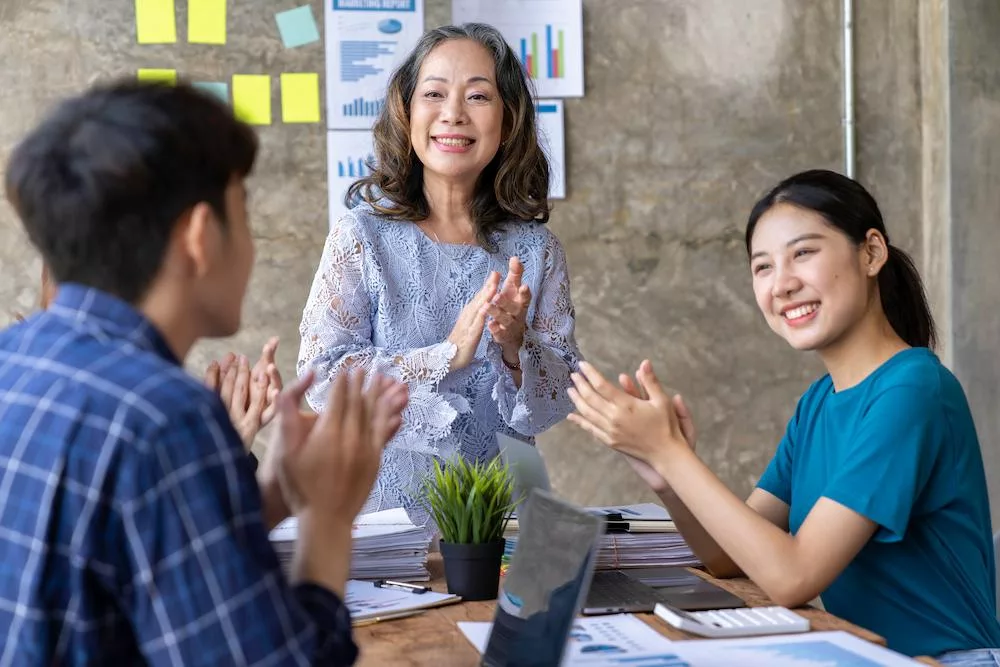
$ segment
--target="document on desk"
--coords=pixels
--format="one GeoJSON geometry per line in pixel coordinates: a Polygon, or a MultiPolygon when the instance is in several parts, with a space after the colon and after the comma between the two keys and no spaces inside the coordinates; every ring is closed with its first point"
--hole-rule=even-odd
{"type": "Polygon", "coordinates": [[[345,602],[351,613],[352,622],[356,623],[380,617],[390,617],[460,602],[460,596],[430,591],[419,593],[391,588],[378,588],[371,581],[348,580],[345,594],[345,602]]]}
{"type": "Polygon", "coordinates": [[[640,667],[667,664],[678,667],[729,667],[736,665],[743,667],[911,667],[921,664],[908,657],[844,632],[812,632],[795,635],[783,635],[749,638],[674,642],[671,647],[674,662],[629,662],[640,667]]]}
{"type": "MultiPolygon", "coordinates": [[[[565,667],[569,665],[596,665],[605,663],[595,659],[604,656],[629,657],[664,652],[675,644],[632,614],[621,614],[598,617],[578,618],[571,628],[565,653],[561,664],[565,667]]],[[[458,622],[459,628],[468,640],[482,653],[487,643],[492,624],[488,622],[458,622]]]]}

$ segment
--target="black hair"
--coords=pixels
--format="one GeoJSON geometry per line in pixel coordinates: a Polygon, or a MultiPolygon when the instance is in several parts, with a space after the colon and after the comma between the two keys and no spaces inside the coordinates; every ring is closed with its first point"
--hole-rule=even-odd
{"type": "Polygon", "coordinates": [[[888,258],[877,277],[882,308],[895,332],[910,346],[933,348],[936,342],[935,326],[919,273],[908,254],[890,243],[881,212],[875,199],[860,183],[848,177],[829,170],[809,170],[794,175],[779,183],[754,205],[747,222],[745,241],[748,256],[751,251],[752,234],[761,216],[777,204],[786,203],[817,213],[857,244],[863,243],[869,230],[876,230],[885,238],[888,249],[888,258]]]}
{"type": "Polygon", "coordinates": [[[57,283],[76,282],[105,291],[133,304],[142,299],[160,269],[175,225],[183,215],[201,201],[209,204],[225,226],[225,192],[233,177],[246,178],[252,171],[258,148],[256,135],[221,102],[183,82],[175,86],[125,81],[102,85],[61,103],[13,152],[6,173],[6,191],[30,238],[57,283]]]}

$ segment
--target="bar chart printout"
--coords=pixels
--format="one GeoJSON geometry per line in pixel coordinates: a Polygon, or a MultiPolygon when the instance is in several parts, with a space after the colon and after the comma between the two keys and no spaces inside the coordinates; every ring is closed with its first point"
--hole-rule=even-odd
{"type": "Polygon", "coordinates": [[[549,199],[566,199],[565,139],[564,109],[562,100],[537,100],[536,104],[537,122],[539,138],[539,142],[549,161],[550,176],[549,199]]]}
{"type": "Polygon", "coordinates": [[[327,0],[325,4],[327,80],[327,107],[328,129],[369,129],[382,109],[388,78],[413,47],[423,31],[423,0],[327,0]]]}
{"type": "Polygon", "coordinates": [[[552,24],[547,24],[544,29],[544,48],[540,51],[540,41],[538,32],[531,32],[530,37],[522,37],[519,41],[519,56],[527,74],[536,79],[543,77],[550,79],[565,77],[565,45],[564,36],[565,30],[561,28],[554,29],[552,24]]]}
{"type": "Polygon", "coordinates": [[[374,161],[374,150],[372,134],[366,130],[357,130],[345,131],[331,130],[327,132],[329,212],[331,227],[348,211],[344,198],[350,185],[360,178],[370,174],[370,166],[374,161]]]}
{"type": "Polygon", "coordinates": [[[488,23],[499,29],[521,62],[526,72],[533,80],[537,95],[543,98],[579,97],[584,95],[582,0],[452,0],[453,22],[460,23],[475,21],[488,23]]]}

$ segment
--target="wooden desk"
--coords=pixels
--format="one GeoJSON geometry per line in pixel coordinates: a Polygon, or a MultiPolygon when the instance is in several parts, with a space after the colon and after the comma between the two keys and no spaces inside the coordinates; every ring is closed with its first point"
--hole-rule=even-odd
{"type": "MultiPolygon", "coordinates": [[[[365,667],[380,667],[386,665],[401,667],[472,667],[478,664],[479,653],[465,638],[456,625],[460,621],[493,621],[495,601],[462,603],[430,610],[420,615],[355,628],[355,637],[362,653],[358,665],[365,667]]],[[[813,630],[820,631],[840,630],[849,632],[865,640],[885,645],[885,641],[882,637],[819,609],[807,607],[795,611],[810,620],[813,630]]],[[[771,603],[757,586],[746,579],[717,580],[699,570],[693,569],[694,573],[707,579],[741,598],[750,606],[767,606],[771,603]]],[[[676,640],[696,639],[696,636],[674,629],[650,614],[638,614],[639,618],[666,637],[676,640]]],[[[443,569],[439,554],[432,554],[429,563],[433,579],[431,585],[435,590],[444,591],[443,569]]]]}

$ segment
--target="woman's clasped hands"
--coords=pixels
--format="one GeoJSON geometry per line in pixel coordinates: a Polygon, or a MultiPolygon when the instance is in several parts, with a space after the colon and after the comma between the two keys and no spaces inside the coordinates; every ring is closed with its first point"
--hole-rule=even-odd
{"type": "Polygon", "coordinates": [[[696,431],[689,409],[680,395],[671,396],[663,389],[649,361],[645,360],[640,365],[634,380],[623,373],[619,378],[620,386],[615,386],[587,362],[580,362],[579,371],[571,375],[574,386],[567,390],[576,410],[568,419],[593,435],[604,444],[624,455],[635,470],[655,491],[663,491],[667,486],[663,473],[671,458],[682,452],[692,453],[696,440],[696,431]]]}
{"type": "Polygon", "coordinates": [[[484,331],[488,329],[494,340],[501,348],[504,359],[508,366],[519,367],[518,356],[527,326],[527,312],[531,299],[531,289],[526,285],[521,284],[524,268],[517,256],[509,259],[509,273],[501,287],[499,272],[491,271],[479,292],[462,310],[447,340],[455,345],[457,350],[451,364],[453,370],[467,367],[473,360],[484,331]]]}

